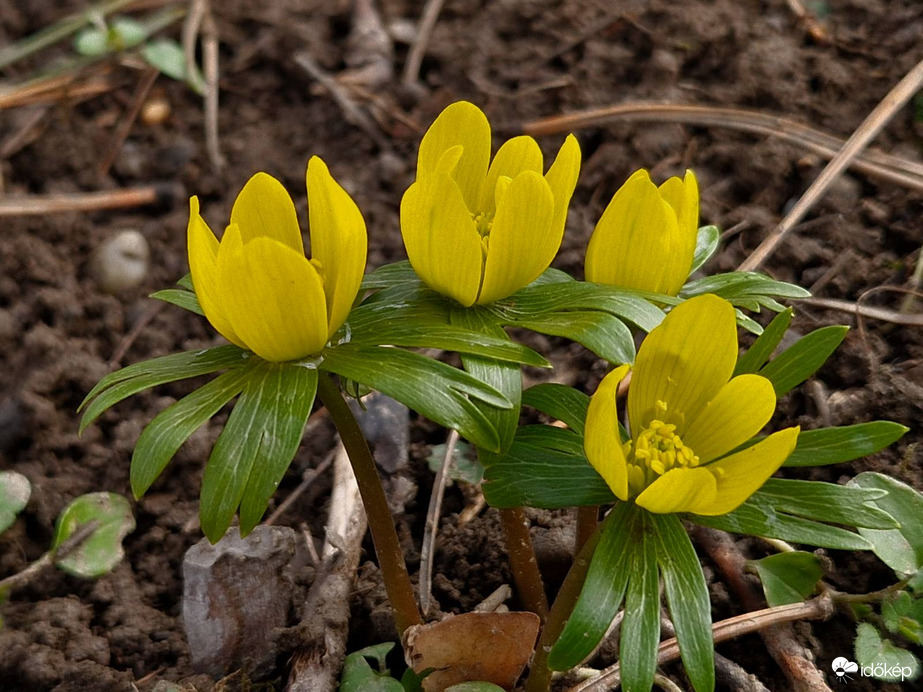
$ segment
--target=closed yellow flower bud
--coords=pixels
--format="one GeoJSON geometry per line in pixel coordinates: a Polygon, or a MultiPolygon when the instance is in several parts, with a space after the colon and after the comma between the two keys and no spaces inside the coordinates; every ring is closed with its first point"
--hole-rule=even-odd
{"type": "Polygon", "coordinates": [[[190,199],[190,219],[187,231],[189,259],[193,285],[204,314],[215,329],[233,343],[269,361],[280,362],[300,359],[320,352],[347,317],[360,286],[366,262],[367,240],[365,223],[355,203],[330,174],[322,159],[313,156],[306,169],[312,260],[306,258],[295,206],[287,191],[275,178],[262,172],[253,176],[238,195],[232,210],[230,222],[220,243],[199,213],[198,199],[190,199]]]}

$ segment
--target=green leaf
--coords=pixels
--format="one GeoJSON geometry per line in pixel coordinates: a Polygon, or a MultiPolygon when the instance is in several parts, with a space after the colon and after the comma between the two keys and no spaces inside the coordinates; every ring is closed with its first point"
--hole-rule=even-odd
{"type": "Polygon", "coordinates": [[[187,78],[187,68],[185,56],[183,49],[176,41],[165,38],[157,38],[145,44],[141,49],[141,56],[152,66],[165,75],[177,81],[184,82],[187,78]]]}
{"type": "Polygon", "coordinates": [[[504,323],[513,323],[534,318],[542,314],[571,311],[601,311],[632,323],[648,332],[659,324],[664,316],[664,312],[650,301],[654,300],[666,304],[676,304],[676,299],[668,296],[620,289],[604,285],[572,281],[528,286],[507,298],[483,307],[499,316],[504,323]]]}
{"type": "Polygon", "coordinates": [[[469,397],[499,407],[509,407],[513,404],[499,392],[462,371],[422,355],[394,348],[345,344],[325,350],[322,369],[359,382],[382,392],[447,428],[453,428],[477,446],[498,451],[500,442],[497,431],[469,397]]]}
{"type": "Polygon", "coordinates": [[[717,250],[720,239],[720,232],[717,226],[709,225],[698,228],[696,244],[690,275],[699,269],[717,250]]]}
{"type": "Polygon", "coordinates": [[[770,323],[745,354],[737,362],[733,375],[736,376],[742,374],[758,372],[769,359],[781,341],[792,320],[793,311],[790,307],[778,314],[770,323]]]}
{"type": "Polygon", "coordinates": [[[916,656],[911,652],[896,646],[888,640],[881,637],[875,627],[867,623],[859,623],[857,630],[857,636],[855,642],[855,656],[863,675],[887,682],[909,682],[914,680],[920,675],[920,663],[916,656]]]}
{"type": "Polygon", "coordinates": [[[137,46],[147,39],[149,32],[142,23],[130,17],[124,16],[118,16],[111,21],[109,31],[109,41],[110,45],[113,50],[124,50],[137,46]]]}
{"type": "Polygon", "coordinates": [[[757,312],[761,306],[777,312],[784,310],[784,306],[780,305],[774,298],[787,298],[794,299],[810,297],[809,292],[795,285],[774,280],[763,274],[752,272],[733,272],[709,276],[687,283],[680,292],[680,297],[684,299],[708,293],[714,294],[726,299],[734,305],[757,312]]]}
{"type": "Polygon", "coordinates": [[[649,514],[655,537],[659,540],[657,558],[663,576],[664,590],[684,666],[696,692],[709,692],[715,688],[714,649],[711,626],[711,609],[707,586],[697,555],[678,517],[672,514],[649,514]]]}
{"type": "Polygon", "coordinates": [[[512,322],[509,326],[517,326],[541,333],[570,339],[581,344],[601,358],[616,364],[630,363],[634,361],[635,353],[634,341],[631,331],[622,321],[608,313],[596,311],[579,311],[575,310],[541,315],[512,322]]]}
{"type": "Polygon", "coordinates": [[[404,692],[404,688],[400,682],[389,676],[385,660],[386,655],[394,646],[394,642],[387,642],[371,646],[346,656],[343,666],[340,683],[340,692],[404,692]],[[374,670],[370,665],[367,659],[372,659],[376,661],[378,670],[374,670]]]}
{"type": "Polygon", "coordinates": [[[845,337],[849,327],[841,326],[830,326],[818,329],[804,336],[761,369],[758,373],[771,381],[777,397],[780,397],[815,373],[836,349],[845,337]]]}
{"type": "Polygon", "coordinates": [[[278,364],[274,369],[266,384],[263,395],[266,407],[271,411],[254,464],[249,475],[240,508],[240,532],[245,536],[260,522],[270,500],[291,463],[302,440],[304,430],[314,402],[318,378],[317,370],[293,364],[278,364]]]}
{"type": "Polygon", "coordinates": [[[379,267],[364,277],[361,286],[361,291],[383,289],[402,284],[412,284],[421,285],[422,283],[408,260],[404,260],[379,267]]]}
{"type": "Polygon", "coordinates": [[[606,504],[614,502],[615,498],[607,484],[584,457],[582,438],[573,432],[550,426],[536,425],[519,428],[511,447],[506,454],[487,467],[482,489],[489,505],[499,508],[525,506],[548,509],[606,504]]]}
{"type": "Polygon", "coordinates": [[[587,658],[603,639],[623,600],[631,571],[630,566],[636,543],[640,536],[639,528],[641,511],[633,502],[618,502],[605,520],[598,546],[595,551],[579,598],[559,637],[548,655],[548,667],[552,670],[564,671],[574,667],[587,658]]]}
{"type": "Polygon", "coordinates": [[[200,305],[196,295],[193,291],[182,289],[163,289],[149,295],[150,298],[156,299],[176,306],[204,317],[204,312],[200,305]]]}
{"type": "Polygon", "coordinates": [[[91,522],[95,522],[95,527],[86,539],[72,551],[55,561],[56,566],[69,574],[84,578],[96,578],[111,571],[121,560],[124,555],[122,541],[127,534],[134,530],[135,523],[128,500],[118,494],[105,492],[97,492],[83,495],[72,501],[58,517],[51,549],[57,549],[78,530],[91,522]]]}
{"type": "MultiPolygon", "coordinates": [[[[477,458],[476,449],[459,439],[455,444],[448,478],[474,486],[478,485],[483,479],[485,468],[477,458]]],[[[446,454],[447,445],[441,444],[432,447],[427,458],[427,463],[430,469],[436,474],[441,468],[446,454]]]]}
{"type": "Polygon", "coordinates": [[[853,486],[811,481],[770,478],[751,498],[755,505],[770,507],[777,511],[817,521],[841,524],[846,526],[882,529],[894,528],[896,523],[890,514],[875,506],[884,493],[877,489],[864,489],[853,486]]]}
{"type": "Polygon", "coordinates": [[[444,692],[504,692],[503,688],[489,682],[479,682],[464,682],[453,685],[445,689],[444,692]]]}
{"type": "Polygon", "coordinates": [[[86,407],[79,427],[80,433],[108,408],[134,394],[154,386],[211,373],[228,368],[236,368],[246,365],[250,357],[250,353],[231,344],[210,349],[184,352],[161,357],[128,366],[105,376],[90,392],[81,404],[78,411],[86,407]]]}
{"type": "Polygon", "coordinates": [[[795,449],[783,466],[792,467],[819,466],[850,461],[879,451],[901,438],[910,429],[900,424],[889,421],[875,421],[848,426],[825,428],[800,432],[795,449]]]}
{"type": "Polygon", "coordinates": [[[27,477],[17,472],[11,471],[0,471],[0,534],[15,522],[16,517],[26,506],[31,494],[31,485],[27,477]]]}
{"type": "Polygon", "coordinates": [[[176,282],[176,285],[186,290],[194,292],[194,287],[192,281],[191,273],[187,273],[176,282]]]}
{"type": "Polygon", "coordinates": [[[97,27],[88,27],[76,33],[73,45],[75,51],[80,55],[90,57],[97,57],[105,55],[109,50],[108,33],[105,29],[97,27]]]}
{"type": "Polygon", "coordinates": [[[660,605],[659,576],[657,559],[658,545],[650,513],[639,511],[638,525],[636,531],[638,542],[633,548],[631,573],[625,599],[625,614],[621,631],[619,657],[621,664],[623,690],[651,690],[657,666],[657,657],[660,634],[660,605]]]}
{"type": "Polygon", "coordinates": [[[923,644],[923,599],[915,601],[907,591],[900,591],[890,595],[883,600],[881,606],[882,619],[890,632],[901,635],[915,644],[923,644]]]}
{"type": "MultiPolygon", "coordinates": [[[[512,443],[518,424],[521,406],[522,384],[522,375],[519,367],[492,359],[462,353],[462,362],[466,371],[476,379],[496,389],[514,405],[510,408],[504,408],[478,403],[478,407],[496,431],[500,440],[499,453],[507,450],[512,443]]],[[[484,310],[458,308],[451,311],[452,323],[481,334],[495,338],[509,338],[494,316],[484,310]]],[[[492,462],[491,455],[480,453],[481,462],[489,466],[492,462]]]]}
{"type": "Polygon", "coordinates": [[[572,387],[554,383],[542,383],[524,390],[522,404],[538,410],[566,424],[578,435],[583,435],[587,411],[590,400],[589,396],[572,387]]]}
{"type": "Polygon", "coordinates": [[[879,558],[900,575],[909,576],[923,568],[923,495],[904,483],[885,475],[872,472],[865,472],[857,476],[848,483],[852,487],[885,491],[885,495],[873,501],[876,506],[891,515],[899,524],[899,528],[887,530],[860,529],[860,533],[872,544],[872,549],[879,558]]]}
{"type": "Polygon", "coordinates": [[[772,607],[801,602],[813,593],[819,580],[823,577],[824,571],[817,556],[806,552],[797,551],[775,554],[751,563],[759,575],[768,604],[772,607]]]}
{"type": "Polygon", "coordinates": [[[136,444],[131,463],[130,476],[131,487],[136,498],[140,498],[159,476],[182,444],[200,427],[244,388],[250,368],[237,368],[219,376],[159,413],[143,431],[136,444]]]}

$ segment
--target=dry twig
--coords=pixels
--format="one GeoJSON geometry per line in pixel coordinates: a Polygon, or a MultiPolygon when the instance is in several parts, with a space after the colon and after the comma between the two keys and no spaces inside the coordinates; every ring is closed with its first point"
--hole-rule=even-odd
{"type": "Polygon", "coordinates": [[[410,86],[417,84],[421,65],[435,25],[445,0],[428,0],[422,12],[415,37],[407,56],[402,77],[403,85],[410,86]]]}
{"type": "Polygon", "coordinates": [[[920,61],[882,100],[851,136],[795,205],[777,226],[739,267],[739,271],[753,271],[760,267],[779,245],[796,224],[801,220],[837,179],[897,113],[923,86],[923,61],[920,61]]]}
{"type": "Polygon", "coordinates": [[[455,448],[459,438],[458,432],[453,429],[449,433],[446,443],[446,448],[442,464],[435,477],[426,518],[424,533],[421,549],[421,560],[419,574],[418,593],[421,611],[425,617],[429,610],[431,602],[431,589],[432,569],[438,525],[444,493],[453,459],[455,448]]]}
{"type": "Polygon", "coordinates": [[[119,190],[84,193],[69,193],[42,195],[32,195],[20,197],[0,197],[0,218],[14,216],[43,215],[50,213],[73,212],[87,212],[123,208],[133,208],[157,203],[167,197],[172,197],[172,193],[165,186],[146,186],[119,190]]]}

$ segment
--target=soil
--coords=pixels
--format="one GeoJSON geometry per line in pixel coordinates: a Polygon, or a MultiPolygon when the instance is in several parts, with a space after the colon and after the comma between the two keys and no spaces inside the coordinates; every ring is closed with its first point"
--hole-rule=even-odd
{"type": "MultiPolygon", "coordinates": [[[[805,3],[817,13],[822,33],[814,36],[784,0],[637,1],[457,0],[444,4],[422,65],[420,88],[401,87],[407,33],[417,22],[424,3],[389,0],[374,3],[396,41],[379,75],[357,72],[372,44],[350,36],[353,2],[212,2],[220,46],[220,147],[227,164],[219,173],[208,160],[202,100],[184,85],[160,75],[150,93],[170,108],[164,122],[135,122],[108,173],[98,171],[130,109],[143,72],[129,59],[111,62],[111,88],[93,97],[65,97],[50,105],[5,109],[0,119],[0,182],[6,196],[82,192],[166,182],[182,187],[161,205],[116,211],[4,217],[0,246],[0,466],[26,474],[33,496],[16,523],[0,537],[0,577],[20,571],[46,550],[60,509],[80,494],[102,489],[130,496],[128,469],[134,443],[147,421],[198,383],[181,382],[131,397],[78,437],[77,407],[90,388],[113,367],[219,342],[204,319],[145,297],[186,274],[187,196],[199,195],[206,218],[220,224],[245,180],[259,169],[274,174],[293,192],[304,221],[304,168],[309,155],[320,155],[362,208],[370,233],[369,268],[404,258],[398,223],[399,196],[411,181],[420,132],[451,100],[470,99],[485,109],[499,135],[513,135],[530,119],[614,104],[647,101],[739,107],[785,116],[845,139],[923,55],[923,5],[916,0],[845,0],[805,3]],[[139,230],[150,246],[151,266],[140,286],[110,296],[100,289],[89,266],[96,247],[125,228],[139,230]],[[332,76],[350,72],[358,87],[350,92],[372,127],[358,127],[294,58],[303,51],[332,76]]],[[[193,670],[180,616],[183,554],[202,537],[195,519],[203,462],[224,421],[220,415],[193,436],[147,495],[133,506],[138,528],[125,540],[126,558],[110,575],[87,582],[50,569],[1,604],[0,690],[149,690],[214,688],[215,681],[193,670]]],[[[730,271],[742,262],[820,172],[825,161],[793,144],[728,129],[626,121],[577,131],[585,159],[557,266],[579,276],[588,236],[608,198],[634,169],[647,166],[658,180],[694,167],[702,190],[702,221],[730,230],[708,271],[730,271]]],[[[770,275],[810,288],[818,296],[898,309],[923,244],[923,193],[850,171],[814,209],[809,219],[765,264],[770,275]]],[[[918,423],[923,415],[923,329],[865,319],[813,381],[783,398],[774,424],[816,427],[887,418],[915,428],[889,450],[849,464],[788,475],[841,482],[864,470],[884,471],[923,490],[923,451],[918,423]]],[[[448,489],[435,564],[434,596],[445,612],[465,612],[510,578],[498,520],[491,509],[462,525],[458,517],[474,495],[456,485],[448,489]]],[[[413,417],[409,464],[416,489],[404,517],[410,567],[416,569],[432,477],[425,459],[446,431],[413,417]]],[[[352,605],[350,650],[389,638],[393,630],[369,544],[352,605]]],[[[0,0],[0,43],[12,43],[85,6],[84,1],[0,0]]],[[[860,594],[890,584],[894,574],[869,554],[830,553],[835,588],[860,594]]],[[[590,355],[561,339],[535,341],[558,367],[556,378],[591,392],[606,369],[590,355]]],[[[923,159],[923,124],[918,96],[876,138],[876,148],[918,163],[923,159]]],[[[850,622],[840,615],[831,622],[796,628],[830,682],[829,662],[852,651],[850,622]]],[[[276,507],[335,444],[332,427],[322,420],[313,426],[271,505],[276,507]]],[[[787,680],[753,635],[718,648],[774,690],[788,689],[787,680]]],[[[322,535],[330,480],[324,475],[276,521],[322,535]]],[[[571,524],[559,515],[537,512],[533,518],[548,570],[558,573],[571,524]]],[[[802,333],[829,324],[857,324],[853,315],[800,304],[793,326],[802,333]]],[[[71,50],[66,42],[7,68],[10,82],[52,65],[71,50]]],[[[705,557],[717,620],[740,610],[705,557]]],[[[280,690],[288,670],[283,655],[266,684],[280,690]]],[[[251,689],[240,675],[214,689],[251,689]]],[[[557,149],[561,134],[539,140],[547,155],[557,149]]],[[[887,689],[858,679],[850,689],[887,689]]],[[[760,545],[743,541],[742,550],[758,557],[760,545]]],[[[685,687],[680,667],[667,669],[685,687]]]]}

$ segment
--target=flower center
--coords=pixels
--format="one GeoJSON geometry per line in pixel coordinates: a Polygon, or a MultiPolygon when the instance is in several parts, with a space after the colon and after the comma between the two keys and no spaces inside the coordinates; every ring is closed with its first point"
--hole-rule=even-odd
{"type": "MultiPolygon", "coordinates": [[[[633,494],[639,493],[658,477],[675,468],[694,468],[700,465],[700,461],[691,448],[685,445],[676,431],[676,425],[666,423],[659,419],[655,419],[631,441],[625,444],[625,452],[629,462],[629,485],[633,494]]],[[[657,407],[665,413],[667,407],[659,401],[657,407]]]]}
{"type": "Polygon", "coordinates": [[[472,217],[476,224],[477,231],[482,238],[488,237],[491,229],[493,219],[493,215],[484,212],[480,212],[476,214],[472,214],[472,217]]]}

